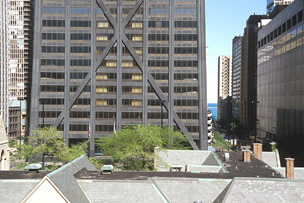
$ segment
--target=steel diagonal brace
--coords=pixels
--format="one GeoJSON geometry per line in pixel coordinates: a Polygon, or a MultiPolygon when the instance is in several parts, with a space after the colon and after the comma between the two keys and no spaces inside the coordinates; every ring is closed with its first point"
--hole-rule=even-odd
{"type": "Polygon", "coordinates": [[[124,29],[131,20],[139,8],[143,2],[143,0],[138,0],[133,7],[129,12],[127,16],[127,17],[123,20],[122,25],[124,29]]]}
{"type": "Polygon", "coordinates": [[[102,0],[96,0],[97,3],[102,10],[103,10],[104,14],[109,21],[112,25],[114,29],[115,30],[117,26],[117,22],[116,21],[107,7],[102,0]]]}
{"type": "MultiPolygon", "coordinates": [[[[71,109],[75,102],[82,92],[86,86],[91,80],[91,74],[87,74],[87,75],[80,85],[79,86],[73,96],[70,98],[69,102],[69,106],[68,111],[69,110],[71,109]]],[[[100,65],[102,61],[103,61],[110,51],[112,47],[113,47],[117,40],[117,36],[115,33],[110,42],[107,46],[103,51],[100,57],[95,64],[95,68],[94,66],[95,72],[96,72],[100,65]]],[[[64,112],[68,109],[64,109],[60,114],[53,125],[53,126],[57,128],[58,126],[64,118],[64,112]]]]}
{"type": "MultiPolygon", "coordinates": [[[[148,81],[151,86],[155,91],[160,100],[166,101],[163,104],[168,112],[169,106],[166,96],[165,96],[162,91],[157,84],[149,71],[147,71],[147,77],[148,81]]],[[[174,110],[173,113],[173,118],[175,122],[177,125],[187,137],[188,140],[190,144],[194,150],[198,150],[199,149],[197,145],[195,143],[192,137],[190,136],[188,131],[174,110]]],[[[144,71],[143,66],[143,64],[135,50],[130,43],[125,34],[123,35],[122,36],[122,40],[124,44],[125,45],[136,62],[138,66],[141,70],[142,72],[144,71]]]]}
{"type": "MultiPolygon", "coordinates": [[[[160,100],[165,101],[164,106],[168,112],[169,106],[167,99],[157,84],[152,76],[148,70],[147,73],[147,77],[148,81],[155,91],[160,100]]],[[[142,61],[141,60],[135,50],[132,46],[124,33],[122,35],[122,40],[125,45],[129,51],[131,55],[137,63],[142,72],[144,72],[143,65],[142,61]]],[[[179,127],[186,136],[187,134],[187,138],[189,142],[193,149],[198,150],[197,146],[190,135],[188,131],[174,110],[173,113],[173,118],[175,122],[179,127]]],[[[123,21],[123,25],[121,25],[125,28],[137,11],[143,2],[142,0],[138,0],[128,14],[128,15],[123,21]]]]}
{"type": "MultiPolygon", "coordinates": [[[[114,29],[114,35],[109,43],[102,53],[98,60],[96,61],[95,66],[95,70],[96,72],[102,62],[108,54],[111,48],[113,47],[117,40],[117,36],[116,31],[117,27],[117,23],[107,7],[102,0],[95,0],[102,10],[103,10],[104,14],[112,25],[114,29]]],[[[168,112],[169,107],[167,99],[157,84],[152,76],[149,71],[147,73],[148,77],[148,81],[160,99],[165,101],[164,105],[168,112]]],[[[142,72],[144,71],[142,62],[137,54],[135,50],[130,43],[125,34],[122,34],[122,40],[125,45],[129,51],[131,55],[137,63],[142,72]]],[[[89,73],[82,82],[72,97],[69,101],[69,111],[74,104],[76,100],[80,95],[86,86],[91,80],[91,76],[89,73]]],[[[185,135],[186,135],[189,142],[193,149],[198,150],[197,146],[193,140],[188,131],[179,118],[175,111],[173,113],[174,118],[173,118],[176,123],[185,135]]],[[[138,0],[122,23],[125,28],[135,14],[138,9],[143,2],[143,0],[138,0]]],[[[53,126],[57,128],[64,118],[65,109],[59,116],[56,120],[53,126]]]]}
{"type": "MultiPolygon", "coordinates": [[[[107,46],[103,51],[101,55],[95,64],[95,70],[96,72],[102,62],[108,54],[112,47],[113,47],[117,40],[117,33],[116,35],[117,24],[116,20],[114,18],[107,7],[102,0],[96,0],[97,3],[102,10],[103,10],[104,14],[114,28],[114,33],[115,33],[111,40],[107,46]]],[[[79,86],[74,94],[70,99],[69,101],[69,105],[68,110],[70,110],[74,104],[77,99],[80,95],[86,86],[91,80],[91,74],[88,74],[79,86]]],[[[57,128],[64,118],[65,113],[67,110],[68,109],[64,109],[60,114],[53,125],[53,126],[57,128]]]]}

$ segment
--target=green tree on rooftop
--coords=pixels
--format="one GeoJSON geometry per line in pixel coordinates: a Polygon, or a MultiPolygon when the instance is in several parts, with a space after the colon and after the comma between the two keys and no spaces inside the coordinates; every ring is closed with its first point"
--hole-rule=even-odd
{"type": "MultiPolygon", "coordinates": [[[[57,162],[61,162],[64,164],[69,162],[82,155],[86,153],[88,145],[88,141],[81,143],[77,145],[68,146],[66,145],[60,132],[56,128],[52,127],[46,127],[42,128],[38,128],[32,131],[32,133],[28,140],[28,143],[21,144],[16,146],[17,151],[12,154],[13,161],[23,161],[21,168],[25,164],[24,162],[30,158],[34,158],[38,155],[48,156],[51,157],[53,164],[52,169],[56,169],[57,162]]],[[[43,160],[43,166],[44,164],[44,158],[43,160]]]]}
{"type": "Polygon", "coordinates": [[[129,170],[153,170],[154,147],[160,147],[160,149],[191,149],[191,148],[187,140],[187,137],[178,131],[174,131],[167,127],[153,126],[150,125],[146,126],[137,125],[135,126],[128,126],[121,130],[114,133],[107,137],[100,138],[97,142],[97,146],[102,150],[103,154],[107,156],[111,156],[115,161],[123,163],[124,169],[129,170]]]}

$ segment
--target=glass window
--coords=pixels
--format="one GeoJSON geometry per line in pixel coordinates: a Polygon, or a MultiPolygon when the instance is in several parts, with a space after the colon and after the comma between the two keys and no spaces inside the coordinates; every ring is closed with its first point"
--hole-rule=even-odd
{"type": "Polygon", "coordinates": [[[103,15],[104,14],[103,10],[99,7],[97,7],[96,10],[96,15],[103,15]]]}
{"type": "Polygon", "coordinates": [[[63,7],[43,7],[43,14],[64,14],[65,12],[65,8],[63,7]]]}
{"type": "Polygon", "coordinates": [[[87,15],[91,14],[91,8],[87,7],[72,7],[71,10],[71,14],[78,15],[87,15]]]}
{"type": "Polygon", "coordinates": [[[169,9],[167,8],[149,8],[149,14],[154,15],[169,15],[169,9]]]}
{"type": "Polygon", "coordinates": [[[196,8],[175,8],[175,15],[196,15],[196,8]]]}
{"type": "Polygon", "coordinates": [[[82,21],[72,20],[71,23],[71,27],[91,27],[91,21],[82,21]]]}
{"type": "Polygon", "coordinates": [[[109,23],[107,22],[97,22],[97,28],[108,28],[109,27],[109,23]]]}
{"type": "Polygon", "coordinates": [[[65,27],[65,21],[63,20],[43,20],[42,22],[42,26],[49,27],[65,27]]]}

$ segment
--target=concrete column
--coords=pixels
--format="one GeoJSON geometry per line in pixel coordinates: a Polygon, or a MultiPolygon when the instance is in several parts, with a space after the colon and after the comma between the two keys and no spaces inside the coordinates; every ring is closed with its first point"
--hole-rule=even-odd
{"type": "Polygon", "coordinates": [[[261,160],[262,160],[262,144],[260,143],[253,143],[253,151],[256,156],[261,160]]]}
{"type": "Polygon", "coordinates": [[[243,158],[244,162],[251,162],[251,157],[250,150],[244,150],[243,153],[243,158]]]}
{"type": "Polygon", "coordinates": [[[294,179],[294,159],[292,158],[285,158],[286,162],[285,175],[287,179],[294,179]]]}

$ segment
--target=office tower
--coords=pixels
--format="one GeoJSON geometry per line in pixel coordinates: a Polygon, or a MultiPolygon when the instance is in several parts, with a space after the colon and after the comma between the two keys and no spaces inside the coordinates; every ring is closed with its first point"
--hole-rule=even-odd
{"type": "Polygon", "coordinates": [[[9,113],[8,106],[8,95],[9,97],[8,85],[9,81],[8,68],[9,55],[8,50],[9,43],[8,42],[8,21],[7,6],[8,8],[7,0],[1,0],[0,5],[0,23],[1,27],[0,28],[0,85],[1,89],[0,96],[0,118],[1,116],[7,129],[8,125],[8,117],[9,113]]]}
{"type": "Polygon", "coordinates": [[[230,56],[219,56],[218,59],[218,84],[219,82],[218,89],[218,97],[224,99],[232,95],[232,57],[230,56]]]}
{"type": "Polygon", "coordinates": [[[232,114],[233,118],[234,118],[240,121],[241,105],[241,76],[242,56],[242,37],[238,36],[237,36],[233,38],[232,51],[232,114]]]}
{"type": "Polygon", "coordinates": [[[32,28],[33,30],[32,23],[33,25],[32,16],[32,5],[31,0],[8,0],[8,17],[9,21],[8,25],[9,35],[8,33],[9,41],[9,98],[10,102],[9,106],[10,110],[9,127],[10,131],[9,133],[9,137],[13,138],[15,137],[19,139],[20,135],[24,136],[27,130],[27,122],[25,121],[21,125],[22,120],[20,114],[24,118],[28,118],[26,109],[28,108],[25,101],[29,99],[28,97],[30,93],[30,88],[28,85],[28,76],[31,70],[32,62],[32,35],[33,37],[32,28]],[[24,102],[22,114],[20,111],[21,109],[20,104],[24,102]],[[17,121],[15,118],[16,115],[19,115],[17,121]],[[22,132],[21,134],[16,132],[21,130],[22,132]],[[20,127],[14,128],[14,127],[18,126],[20,127]]]}
{"type": "Polygon", "coordinates": [[[271,13],[277,5],[287,5],[291,4],[294,0],[267,0],[267,13],[271,13]]]}
{"type": "Polygon", "coordinates": [[[31,19],[31,0],[8,0],[9,7],[8,8],[9,22],[8,26],[9,32],[9,53],[10,57],[9,61],[10,79],[9,88],[10,100],[17,99],[24,99],[27,95],[27,88],[28,72],[30,65],[31,67],[30,61],[31,55],[30,57],[31,50],[29,49],[30,43],[30,39],[31,19]]]}
{"type": "Polygon", "coordinates": [[[195,149],[194,140],[199,141],[201,149],[207,149],[207,117],[205,53],[205,34],[204,1],[177,1],[170,0],[156,1],[128,0],[118,1],[99,0],[95,1],[69,0],[65,1],[53,0],[35,1],[35,25],[31,109],[30,128],[34,129],[43,125],[52,125],[61,130],[66,143],[74,143],[88,139],[89,124],[91,129],[90,150],[92,156],[95,148],[94,139],[112,133],[114,129],[118,130],[127,125],[166,125],[190,135],[189,141],[195,149]]]}
{"type": "Polygon", "coordinates": [[[257,45],[258,25],[262,19],[266,19],[266,15],[251,15],[248,19],[246,23],[246,27],[244,30],[244,34],[242,40],[242,62],[241,75],[242,73],[241,80],[241,124],[247,128],[251,133],[255,132],[256,115],[257,97],[257,79],[256,75],[257,65],[257,45]]]}
{"type": "Polygon", "coordinates": [[[219,56],[218,59],[218,118],[221,119],[225,119],[230,120],[231,118],[231,106],[232,86],[232,57],[230,56],[219,56]]]}
{"type": "Polygon", "coordinates": [[[303,57],[303,11],[304,5],[302,0],[296,0],[279,14],[272,21],[259,31],[258,40],[259,45],[258,54],[258,79],[257,83],[258,89],[258,118],[259,122],[258,126],[258,137],[273,139],[287,136],[292,140],[296,140],[296,138],[303,138],[304,131],[303,124],[304,108],[303,101],[304,83],[303,68],[304,64],[303,57]]]}

